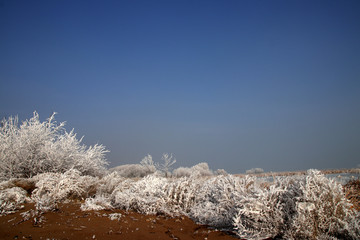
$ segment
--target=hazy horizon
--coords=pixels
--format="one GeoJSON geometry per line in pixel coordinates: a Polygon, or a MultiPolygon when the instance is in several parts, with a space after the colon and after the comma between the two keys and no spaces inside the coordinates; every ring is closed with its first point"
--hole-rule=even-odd
{"type": "Polygon", "coordinates": [[[283,171],[316,169],[355,168],[360,162],[360,1],[105,1],[70,1],[64,0],[42,1],[0,0],[0,118],[18,115],[20,121],[30,118],[36,109],[43,121],[55,110],[57,122],[66,121],[67,131],[73,128],[79,137],[84,136],[83,144],[92,145],[98,143],[105,145],[111,151],[106,155],[111,167],[124,164],[139,163],[145,155],[150,154],[159,162],[163,152],[174,153],[177,159],[176,167],[183,166],[187,167],[206,161],[212,170],[223,169],[231,173],[241,173],[252,168],[262,168],[266,171],[283,171]]]}

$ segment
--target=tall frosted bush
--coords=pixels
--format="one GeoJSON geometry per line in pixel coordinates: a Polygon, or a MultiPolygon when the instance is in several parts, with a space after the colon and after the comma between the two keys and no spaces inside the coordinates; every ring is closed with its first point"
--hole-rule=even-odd
{"type": "Polygon", "coordinates": [[[87,147],[81,143],[82,139],[77,139],[74,131],[67,132],[64,128],[65,122],[57,124],[55,120],[55,113],[50,116],[45,122],[40,122],[38,113],[34,111],[33,117],[19,124],[17,117],[10,117],[1,121],[0,136],[0,180],[5,180],[11,178],[33,177],[37,174],[47,172],[64,172],[73,168],[79,170],[82,174],[93,175],[102,175],[105,171],[106,162],[105,155],[107,151],[103,145],[97,145],[87,147]]]}
{"type": "Polygon", "coordinates": [[[248,178],[252,180],[245,185],[246,190],[237,203],[238,212],[234,218],[234,226],[237,231],[240,238],[255,239],[262,239],[274,237],[282,237],[292,224],[292,220],[296,212],[296,202],[298,197],[302,195],[298,182],[294,181],[289,178],[278,178],[272,183],[267,183],[255,180],[257,178],[248,178]]]}
{"type": "Polygon", "coordinates": [[[200,223],[222,228],[232,228],[232,221],[237,211],[238,204],[246,193],[246,189],[245,187],[250,178],[241,179],[230,175],[226,176],[220,175],[220,176],[209,178],[204,181],[197,191],[196,194],[195,202],[192,207],[189,215],[198,222],[200,223]]]}
{"type": "Polygon", "coordinates": [[[322,238],[357,239],[360,235],[360,214],[351,208],[351,204],[348,199],[346,199],[343,186],[334,180],[327,178],[317,170],[309,170],[304,182],[303,181],[300,188],[303,193],[296,206],[297,213],[293,221],[292,227],[292,231],[288,233],[287,238],[300,239],[317,239],[322,238]]]}

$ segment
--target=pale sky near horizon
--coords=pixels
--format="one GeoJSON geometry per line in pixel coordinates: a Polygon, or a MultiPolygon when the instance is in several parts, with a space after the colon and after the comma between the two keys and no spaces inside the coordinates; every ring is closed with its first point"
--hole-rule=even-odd
{"type": "Polygon", "coordinates": [[[74,128],[79,137],[84,135],[84,144],[102,143],[111,151],[107,156],[111,166],[138,162],[147,154],[153,155],[155,161],[159,161],[163,152],[173,152],[178,160],[176,166],[191,166],[200,162],[207,162],[212,169],[222,168],[231,173],[240,173],[257,166],[267,171],[277,171],[357,167],[360,161],[360,1],[307,0],[303,1],[246,1],[234,0],[220,1],[154,0],[150,1],[42,0],[0,0],[0,118],[18,114],[21,121],[32,116],[32,112],[36,110],[44,121],[53,111],[58,112],[57,121],[66,121],[68,130],[74,128]]]}

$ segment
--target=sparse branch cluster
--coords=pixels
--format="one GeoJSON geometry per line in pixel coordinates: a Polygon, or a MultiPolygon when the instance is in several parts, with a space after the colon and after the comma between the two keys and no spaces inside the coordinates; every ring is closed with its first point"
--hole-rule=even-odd
{"type": "Polygon", "coordinates": [[[162,164],[158,164],[158,169],[159,169],[163,172],[164,172],[166,177],[168,177],[170,174],[170,172],[169,172],[172,165],[176,163],[176,160],[173,154],[164,153],[162,157],[163,162],[162,164]]]}

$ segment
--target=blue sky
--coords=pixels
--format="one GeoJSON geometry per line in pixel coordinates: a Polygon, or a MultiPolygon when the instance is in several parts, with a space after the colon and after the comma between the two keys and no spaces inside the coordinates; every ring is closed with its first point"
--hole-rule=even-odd
{"type": "Polygon", "coordinates": [[[232,173],[239,173],[251,168],[260,167],[267,171],[299,170],[313,168],[352,168],[360,163],[360,1],[354,1],[187,1],[183,0],[145,1],[70,1],[64,0],[40,1],[0,0],[0,118],[16,115],[23,120],[32,116],[35,109],[43,120],[56,110],[58,121],[66,121],[68,130],[74,128],[80,137],[84,135],[84,144],[102,143],[111,151],[107,156],[111,166],[139,162],[148,152],[158,161],[163,152],[173,152],[178,160],[177,166],[191,166],[200,162],[208,162],[212,169],[222,168],[232,173]]]}

